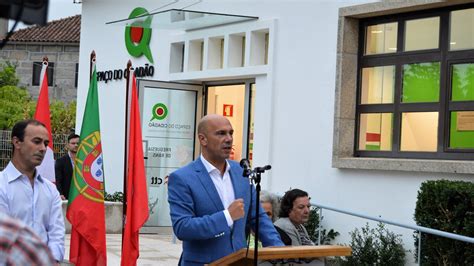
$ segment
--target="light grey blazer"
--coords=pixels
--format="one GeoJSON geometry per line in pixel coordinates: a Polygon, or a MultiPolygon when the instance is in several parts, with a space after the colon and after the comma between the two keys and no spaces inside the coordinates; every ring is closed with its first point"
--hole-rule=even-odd
{"type": "MultiPolygon", "coordinates": [[[[274,224],[284,231],[290,237],[292,242],[292,246],[300,246],[302,245],[301,241],[300,234],[297,229],[293,224],[288,217],[284,217],[286,218],[279,218],[274,224]]],[[[303,225],[303,229],[307,237],[310,239],[308,233],[304,227],[303,225]]]]}

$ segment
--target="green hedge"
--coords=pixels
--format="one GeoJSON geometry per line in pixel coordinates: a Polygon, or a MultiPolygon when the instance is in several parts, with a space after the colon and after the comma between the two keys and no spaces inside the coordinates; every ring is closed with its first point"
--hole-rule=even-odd
{"type": "MultiPolygon", "coordinates": [[[[317,245],[318,241],[319,233],[319,212],[318,214],[319,209],[312,206],[310,210],[308,222],[304,225],[306,229],[311,240],[317,245]]],[[[329,245],[339,234],[340,233],[331,228],[328,232],[322,225],[321,230],[321,245],[329,245]]],[[[321,222],[324,218],[324,216],[321,216],[321,222]]]]}
{"type": "Polygon", "coordinates": [[[403,247],[401,236],[386,229],[383,223],[379,222],[376,228],[371,228],[368,223],[362,228],[357,228],[350,232],[351,238],[350,246],[352,249],[352,256],[334,258],[334,265],[349,266],[369,265],[376,266],[401,266],[405,265],[405,251],[403,247]]]}
{"type": "MultiPolygon", "coordinates": [[[[415,212],[415,220],[418,225],[466,236],[474,237],[474,183],[470,182],[441,180],[436,181],[429,181],[422,183],[418,196],[415,212]]],[[[422,234],[421,247],[421,263],[426,265],[474,265],[474,244],[449,239],[428,234],[422,234]]],[[[415,244],[417,248],[418,238],[415,236],[415,244]]]]}

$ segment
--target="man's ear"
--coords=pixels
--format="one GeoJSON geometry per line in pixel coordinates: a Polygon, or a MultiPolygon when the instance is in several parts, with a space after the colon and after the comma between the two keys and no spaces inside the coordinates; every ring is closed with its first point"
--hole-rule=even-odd
{"type": "Polygon", "coordinates": [[[19,148],[19,146],[22,141],[19,141],[21,140],[17,137],[13,137],[12,140],[12,145],[13,145],[15,149],[19,148]]]}
{"type": "Polygon", "coordinates": [[[199,141],[202,146],[206,146],[207,144],[207,138],[203,133],[199,133],[198,136],[199,141]]]}

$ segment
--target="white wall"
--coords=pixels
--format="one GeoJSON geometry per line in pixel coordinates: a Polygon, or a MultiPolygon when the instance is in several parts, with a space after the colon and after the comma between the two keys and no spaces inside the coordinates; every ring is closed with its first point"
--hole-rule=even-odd
{"type": "MultiPolygon", "coordinates": [[[[105,25],[106,22],[127,18],[132,10],[136,7],[143,6],[152,9],[142,1],[135,1],[132,5],[124,4],[128,1],[112,1],[100,0],[98,1],[84,1],[81,25],[81,38],[79,72],[79,80],[77,96],[77,104],[76,131],[81,128],[83,112],[89,84],[89,60],[91,51],[95,50],[97,57],[97,71],[120,69],[125,69],[128,59],[132,60],[133,66],[143,66],[149,63],[145,57],[137,58],[132,58],[128,53],[125,46],[124,35],[125,26],[121,25],[105,25]]],[[[106,83],[102,81],[98,83],[99,95],[100,120],[103,150],[106,191],[110,193],[117,191],[122,191],[123,183],[124,122],[125,98],[125,78],[119,81],[113,80],[106,83]]],[[[165,80],[165,76],[160,69],[168,62],[169,50],[167,39],[169,35],[167,31],[154,30],[152,34],[152,42],[150,46],[153,56],[155,70],[154,79],[165,80]]]]}
{"type": "MultiPolygon", "coordinates": [[[[406,223],[412,224],[417,192],[422,181],[442,178],[473,181],[468,175],[463,175],[410,172],[353,170],[335,169],[331,167],[333,131],[338,7],[362,3],[362,1],[236,1],[212,0],[197,4],[191,9],[225,13],[259,16],[261,20],[276,19],[276,24],[273,63],[268,74],[255,76],[257,86],[255,124],[255,165],[270,163],[273,167],[269,174],[264,174],[263,187],[281,194],[290,188],[301,188],[308,191],[315,202],[406,223]]],[[[164,1],[136,1],[132,4],[125,0],[113,1],[84,1],[81,40],[80,78],[78,96],[78,128],[80,128],[81,117],[87,86],[83,79],[88,71],[88,54],[94,48],[98,54],[97,65],[100,70],[124,67],[128,58],[123,39],[123,26],[105,26],[103,22],[125,18],[134,7],[141,5],[149,10],[162,5],[164,1]]],[[[122,188],[122,147],[123,137],[122,106],[124,85],[112,80],[111,84],[99,83],[101,103],[101,121],[107,191],[113,192],[122,188]]],[[[152,39],[156,73],[154,79],[167,79],[169,47],[168,39],[176,32],[154,31],[152,39]]],[[[364,224],[365,220],[325,211],[325,228],[333,228],[341,233],[336,243],[346,243],[350,240],[348,232],[364,224]]],[[[402,234],[407,249],[414,250],[411,230],[388,227],[393,231],[402,234]]],[[[134,60],[140,65],[147,63],[146,59],[134,60]]],[[[170,7],[185,6],[182,1],[170,7]]],[[[413,260],[411,254],[408,259],[413,260]]]]}

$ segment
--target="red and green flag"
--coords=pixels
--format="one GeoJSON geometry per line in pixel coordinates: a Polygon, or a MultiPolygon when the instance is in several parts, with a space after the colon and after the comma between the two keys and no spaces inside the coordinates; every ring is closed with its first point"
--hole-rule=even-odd
{"type": "Polygon", "coordinates": [[[69,201],[66,215],[72,226],[71,233],[70,256],[70,261],[77,266],[106,265],[105,211],[104,204],[104,180],[99,115],[97,80],[97,75],[94,63],[93,70],[86,102],[80,136],[80,143],[74,164],[74,171],[69,194],[69,201]]]}

